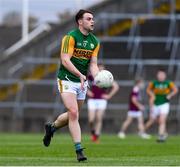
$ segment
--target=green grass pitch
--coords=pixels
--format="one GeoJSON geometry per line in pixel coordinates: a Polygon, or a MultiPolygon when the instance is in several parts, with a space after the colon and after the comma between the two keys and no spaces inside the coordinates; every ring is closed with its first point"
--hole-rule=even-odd
{"type": "Polygon", "coordinates": [[[147,166],[159,166],[163,165],[167,166],[172,165],[180,165],[180,136],[170,136],[166,143],[156,143],[156,138],[154,137],[149,140],[145,140],[141,139],[137,136],[128,136],[127,139],[123,140],[118,139],[116,135],[102,135],[100,144],[95,144],[91,142],[88,135],[83,135],[83,145],[86,149],[85,148],[85,152],[88,158],[88,161],[84,163],[78,163],[75,156],[73,144],[71,139],[68,134],[55,134],[50,147],[47,148],[42,145],[42,140],[43,134],[0,134],[0,166],[27,166],[25,165],[32,166],[85,166],[121,166],[126,165],[147,166]]]}

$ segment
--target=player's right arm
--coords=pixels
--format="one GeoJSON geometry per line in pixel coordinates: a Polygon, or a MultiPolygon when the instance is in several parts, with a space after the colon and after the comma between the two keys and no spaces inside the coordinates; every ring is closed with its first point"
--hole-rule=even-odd
{"type": "Polygon", "coordinates": [[[109,93],[107,94],[103,94],[102,97],[107,100],[111,99],[118,91],[119,90],[119,86],[117,82],[115,80],[112,85],[112,87],[109,93]]]}
{"type": "Polygon", "coordinates": [[[71,59],[72,56],[74,51],[75,41],[73,37],[69,35],[67,35],[62,39],[61,52],[60,56],[61,62],[66,69],[76,76],[80,78],[81,84],[82,89],[83,87],[85,79],[86,81],[86,76],[83,75],[73,64],[70,59],[71,59]]]}
{"type": "Polygon", "coordinates": [[[144,105],[140,103],[135,95],[131,97],[132,102],[140,111],[144,111],[145,109],[144,105]]]}
{"type": "Polygon", "coordinates": [[[93,52],[91,59],[90,66],[90,72],[94,79],[95,77],[99,71],[98,64],[97,66],[98,62],[97,64],[97,58],[100,46],[100,44],[98,44],[93,52]]]}
{"type": "Polygon", "coordinates": [[[94,93],[89,89],[88,88],[87,93],[88,97],[92,98],[93,96],[94,98],[94,93]]]}
{"type": "Polygon", "coordinates": [[[154,104],[155,96],[153,92],[153,82],[150,82],[146,90],[146,91],[149,96],[149,104],[151,108],[154,104]]]}
{"type": "Polygon", "coordinates": [[[169,100],[178,93],[178,89],[176,85],[172,82],[171,81],[169,86],[171,90],[171,93],[167,95],[167,99],[169,99],[169,100]]]}

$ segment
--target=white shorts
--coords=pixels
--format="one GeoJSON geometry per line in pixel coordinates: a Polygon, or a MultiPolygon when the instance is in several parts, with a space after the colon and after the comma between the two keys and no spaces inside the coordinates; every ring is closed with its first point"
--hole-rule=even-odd
{"type": "Polygon", "coordinates": [[[107,100],[103,99],[88,99],[87,105],[88,103],[88,109],[89,111],[104,110],[107,108],[107,100]]]}
{"type": "Polygon", "coordinates": [[[81,83],[78,82],[78,83],[71,81],[69,81],[57,79],[58,89],[60,93],[69,92],[67,93],[72,93],[77,95],[77,99],[80,100],[85,100],[87,91],[88,82],[86,81],[84,84],[84,88],[82,91],[81,87],[81,83]]]}
{"type": "Polygon", "coordinates": [[[132,117],[133,118],[138,118],[142,116],[142,111],[128,111],[128,116],[132,117]]]}
{"type": "Polygon", "coordinates": [[[158,118],[156,117],[162,114],[168,115],[169,113],[170,106],[169,103],[164,103],[164,104],[156,106],[157,105],[153,106],[152,112],[151,110],[151,114],[152,118],[155,118],[153,119],[158,118]]]}

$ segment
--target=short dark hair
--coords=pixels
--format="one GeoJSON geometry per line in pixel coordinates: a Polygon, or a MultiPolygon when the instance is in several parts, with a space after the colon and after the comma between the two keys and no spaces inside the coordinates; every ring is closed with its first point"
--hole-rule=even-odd
{"type": "Polygon", "coordinates": [[[163,68],[161,68],[156,71],[158,72],[162,72],[166,73],[166,70],[163,68]]]}
{"type": "Polygon", "coordinates": [[[98,62],[98,66],[105,66],[104,63],[100,62],[98,62]]]}
{"type": "Polygon", "coordinates": [[[139,77],[135,78],[135,84],[137,84],[141,82],[144,82],[144,79],[142,77],[139,77]]]}
{"type": "Polygon", "coordinates": [[[75,20],[78,25],[78,20],[82,18],[85,13],[89,13],[93,15],[93,13],[92,12],[88,10],[80,9],[77,13],[75,17],[75,20]]]}

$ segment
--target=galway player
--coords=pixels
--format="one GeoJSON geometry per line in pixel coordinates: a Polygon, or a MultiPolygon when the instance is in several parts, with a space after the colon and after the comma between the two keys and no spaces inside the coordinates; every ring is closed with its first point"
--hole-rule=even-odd
{"type": "MultiPolygon", "coordinates": [[[[92,83],[90,89],[89,88],[87,93],[88,97],[88,116],[91,133],[91,140],[94,142],[98,143],[101,132],[103,121],[104,114],[107,107],[107,100],[111,99],[117,92],[119,90],[119,86],[117,82],[114,81],[111,87],[107,89],[105,88],[100,88],[94,84],[92,75],[88,77],[91,82],[92,83]]],[[[102,64],[98,64],[99,69],[100,71],[105,69],[104,65],[102,64]]]]}
{"type": "Polygon", "coordinates": [[[139,136],[144,139],[149,139],[150,137],[150,135],[146,134],[144,128],[143,112],[145,108],[143,104],[139,101],[141,101],[140,90],[144,88],[144,81],[142,79],[138,79],[135,84],[135,85],[132,90],[130,95],[129,106],[129,110],[127,116],[127,117],[121,128],[119,134],[118,132],[118,137],[122,139],[124,139],[126,137],[125,133],[128,127],[131,123],[134,120],[132,119],[137,119],[138,123],[139,136]]]}

